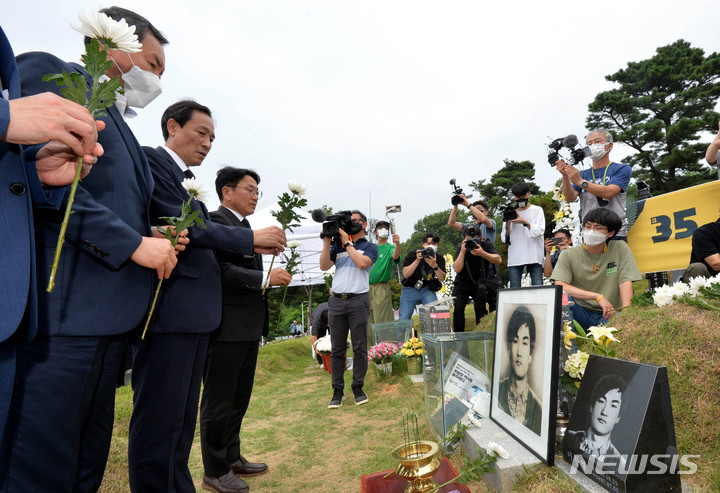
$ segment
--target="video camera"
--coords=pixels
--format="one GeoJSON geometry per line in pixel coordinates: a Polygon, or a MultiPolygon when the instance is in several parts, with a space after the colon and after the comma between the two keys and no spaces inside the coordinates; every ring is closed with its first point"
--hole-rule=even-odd
{"type": "MultiPolygon", "coordinates": [[[[458,205],[462,203],[462,199],[459,195],[463,195],[463,189],[457,186],[455,178],[452,178],[449,182],[453,189],[451,199],[451,203],[453,206],[458,205]]],[[[472,197],[472,194],[464,196],[468,199],[472,197]]]]}
{"type": "Polygon", "coordinates": [[[499,210],[502,214],[503,221],[505,222],[516,219],[518,218],[517,211],[519,206],[517,201],[513,201],[499,207],[499,210]]]}
{"type": "Polygon", "coordinates": [[[362,225],[358,224],[352,222],[352,212],[348,210],[339,212],[330,216],[322,209],[316,209],[311,212],[311,217],[316,222],[322,223],[322,231],[319,238],[329,237],[335,242],[340,242],[339,230],[341,229],[349,235],[353,235],[362,231],[362,225]]]}
{"type": "Polygon", "coordinates": [[[570,150],[570,158],[566,160],[567,164],[574,165],[581,162],[592,154],[589,146],[578,146],[578,139],[576,135],[572,134],[565,137],[557,138],[548,144],[548,161],[551,166],[555,166],[556,162],[563,158],[558,152],[564,147],[570,150]]]}

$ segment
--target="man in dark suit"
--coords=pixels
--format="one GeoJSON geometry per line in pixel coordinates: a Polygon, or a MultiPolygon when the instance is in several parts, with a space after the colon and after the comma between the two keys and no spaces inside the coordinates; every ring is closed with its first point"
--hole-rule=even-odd
{"type": "MultiPolygon", "coordinates": [[[[204,369],[200,424],[202,453],[205,472],[202,487],[220,493],[237,493],[249,491],[247,484],[235,476],[256,476],[268,472],[267,464],[248,462],[240,453],[240,428],[250,400],[259,348],[260,336],[268,336],[268,305],[262,290],[266,280],[260,255],[246,256],[218,251],[217,256],[221,270],[223,307],[220,328],[211,337],[204,369]]],[[[226,167],[218,171],[215,185],[222,207],[209,214],[214,222],[238,228],[251,228],[246,217],[254,213],[260,194],[258,187],[260,177],[254,170],[226,167]]],[[[290,283],[292,277],[284,268],[276,268],[268,273],[270,286],[284,286],[290,283]]]]}
{"type": "MultiPolygon", "coordinates": [[[[0,486],[11,491],[96,491],[100,486],[112,436],[116,376],[127,333],[140,323],[149,305],[154,275],[168,276],[176,261],[175,253],[168,239],[153,237],[148,212],[153,183],[147,161],[117,106],[107,108],[106,128],[98,137],[105,153],[94,170],[78,187],[61,257],[54,291],[48,294],[44,289],[53,260],[62,211],[38,211],[35,218],[38,289],[38,326],[35,340],[17,344],[17,369],[3,450],[8,450],[11,458],[0,461],[0,486]]],[[[159,77],[164,69],[163,37],[146,19],[123,9],[113,8],[106,13],[117,20],[123,17],[134,26],[143,50],[134,54],[109,49],[108,55],[115,62],[108,75],[113,76],[128,72],[134,65],[159,77]]],[[[25,96],[49,91],[59,93],[59,87],[54,82],[43,82],[42,77],[47,73],[76,72],[86,75],[79,65],[66,63],[47,53],[29,53],[18,57],[21,93],[25,96]]]]}
{"type": "MultiPolygon", "coordinates": [[[[9,42],[0,27],[0,208],[3,212],[0,222],[0,249],[3,253],[0,257],[0,311],[3,315],[0,319],[0,443],[3,435],[15,378],[15,343],[21,339],[31,340],[37,329],[37,304],[32,207],[58,208],[65,191],[64,186],[73,181],[79,156],[84,156],[83,177],[97,158],[93,153],[102,154],[102,149],[97,143],[97,128],[88,110],[77,104],[51,93],[21,98],[18,73],[14,55],[9,42]],[[54,139],[58,140],[43,147],[34,158],[23,156],[21,144],[40,144],[54,139]]],[[[0,451],[0,464],[5,460],[0,451]]],[[[100,121],[99,129],[105,125],[100,121]]]]}
{"type": "MultiPolygon", "coordinates": [[[[281,251],[285,242],[284,232],[275,226],[255,231],[212,223],[203,202],[193,199],[191,205],[193,211],[199,211],[206,228],[196,226],[189,228],[190,245],[181,255],[174,275],[162,286],[146,338],[135,344],[132,380],[134,393],[128,452],[131,490],[139,492],[152,491],[194,492],[195,488],[187,465],[195,429],[202,373],[210,333],[219,327],[222,309],[220,273],[213,249],[239,254],[281,251]]],[[[192,173],[188,167],[200,165],[211,148],[214,137],[214,125],[209,108],[187,99],[165,109],[161,122],[166,145],[156,148],[143,147],[148,158],[155,182],[151,208],[151,217],[161,224],[161,217],[180,217],[182,205],[190,196],[181,183],[192,173]]]]}

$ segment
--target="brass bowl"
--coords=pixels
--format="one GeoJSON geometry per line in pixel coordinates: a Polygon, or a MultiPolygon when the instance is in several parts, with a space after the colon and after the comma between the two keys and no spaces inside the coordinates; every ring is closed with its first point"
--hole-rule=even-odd
{"type": "Polygon", "coordinates": [[[408,485],[405,490],[406,493],[418,493],[429,491],[439,485],[432,478],[440,465],[439,459],[436,457],[439,450],[439,446],[436,442],[428,441],[417,441],[396,448],[392,453],[393,458],[399,463],[396,469],[397,474],[408,481],[408,485]]]}

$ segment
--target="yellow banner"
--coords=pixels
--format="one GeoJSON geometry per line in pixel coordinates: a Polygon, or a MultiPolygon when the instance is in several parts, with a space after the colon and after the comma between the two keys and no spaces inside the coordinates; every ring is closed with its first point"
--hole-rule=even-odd
{"type": "Polygon", "coordinates": [[[651,198],[637,204],[639,209],[637,218],[628,234],[628,243],[632,251],[641,273],[664,271],[687,268],[690,259],[692,234],[698,227],[718,219],[718,210],[720,206],[720,181],[715,181],[651,198]]]}

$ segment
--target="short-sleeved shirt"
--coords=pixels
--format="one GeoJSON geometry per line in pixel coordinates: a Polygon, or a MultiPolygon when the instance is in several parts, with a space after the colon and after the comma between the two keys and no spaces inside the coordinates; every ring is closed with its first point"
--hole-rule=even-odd
{"type": "MultiPolygon", "coordinates": [[[[561,281],[583,290],[600,293],[617,309],[622,307],[619,286],[623,282],[640,280],[641,276],[638,268],[629,246],[624,241],[610,241],[607,245],[607,250],[599,254],[590,254],[583,245],[568,248],[560,255],[551,277],[555,281],[561,281]]],[[[593,300],[574,300],[581,306],[595,313],[603,312],[599,304],[593,300]]]]}
{"type": "MultiPolygon", "coordinates": [[[[614,235],[623,237],[627,236],[626,200],[627,190],[632,174],[632,170],[630,166],[624,164],[611,162],[607,167],[596,169],[592,168],[580,171],[580,174],[583,180],[603,186],[616,185],[622,190],[612,198],[609,201],[605,208],[614,212],[622,219],[622,228],[614,235]]],[[[601,207],[598,203],[598,197],[588,192],[577,185],[573,184],[573,188],[580,194],[581,213],[583,217],[591,211],[601,207]]]]}
{"type": "Polygon", "coordinates": [[[706,265],[711,276],[717,275],[718,271],[713,270],[707,263],[705,259],[710,256],[720,253],[720,218],[717,221],[703,225],[694,232],[692,238],[692,247],[690,263],[694,263],[698,262],[706,265]]]}
{"type": "MultiPolygon", "coordinates": [[[[336,270],[333,277],[332,292],[337,294],[348,293],[355,293],[353,294],[365,293],[369,291],[369,275],[372,265],[365,269],[358,268],[352,260],[346,250],[342,247],[333,243],[330,249],[330,259],[334,262],[336,270]]],[[[370,242],[364,238],[354,241],[354,246],[357,252],[371,259],[373,263],[377,260],[378,254],[378,248],[376,244],[370,242]]]]}
{"type": "MultiPolygon", "coordinates": [[[[462,270],[456,273],[455,284],[467,287],[480,284],[484,284],[489,277],[495,274],[490,270],[490,266],[494,264],[479,256],[474,255],[470,252],[466,252],[464,266],[462,270]]],[[[490,254],[496,254],[498,253],[492,241],[484,238],[481,245],[484,251],[490,254]]],[[[455,258],[459,256],[462,246],[462,242],[456,249],[455,258]]]]}
{"type": "Polygon", "coordinates": [[[400,262],[400,259],[395,260],[392,255],[396,246],[391,243],[386,243],[384,244],[378,245],[378,257],[370,272],[369,279],[369,284],[372,285],[389,281],[391,274],[391,263],[395,263],[397,266],[400,262]]]}
{"type": "MultiPolygon", "coordinates": [[[[433,269],[426,262],[424,258],[413,273],[402,281],[402,286],[414,287],[417,282],[422,279],[423,281],[423,286],[427,286],[431,279],[435,277],[433,269]]],[[[403,263],[403,268],[410,265],[416,260],[418,248],[409,252],[406,256],[403,263]]],[[[444,272],[446,272],[444,256],[436,254],[437,267],[444,272]]]]}

